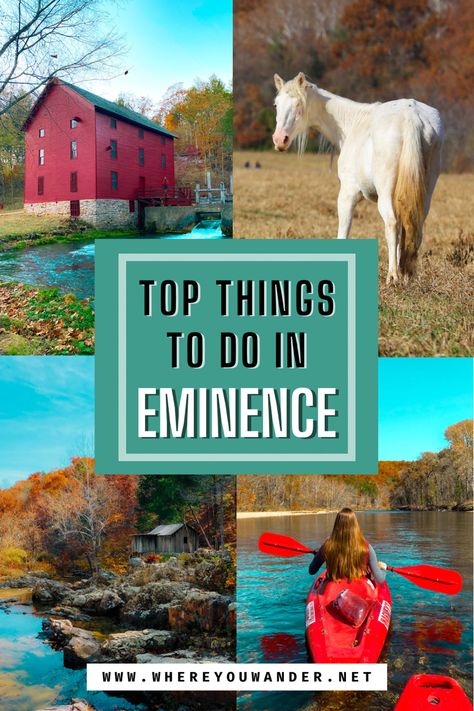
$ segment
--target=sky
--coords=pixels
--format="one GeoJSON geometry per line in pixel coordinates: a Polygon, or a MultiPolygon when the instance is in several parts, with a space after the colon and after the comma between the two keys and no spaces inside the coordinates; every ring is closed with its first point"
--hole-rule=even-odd
{"type": "MultiPolygon", "coordinates": [[[[35,357],[0,357],[0,488],[6,487],[34,472],[47,471],[67,465],[73,455],[93,455],[94,357],[47,356],[35,357]]],[[[404,359],[380,359],[379,371],[379,456],[380,460],[415,459],[424,451],[438,451],[446,445],[443,434],[448,426],[458,421],[472,417],[472,361],[468,359],[449,359],[408,358],[404,359]]]]}
{"type": "Polygon", "coordinates": [[[139,96],[149,96],[155,103],[160,100],[171,85],[182,82],[188,88],[198,78],[206,80],[214,73],[228,85],[232,79],[232,0],[117,0],[105,0],[105,9],[109,11],[114,26],[128,48],[127,53],[118,60],[118,68],[115,78],[95,81],[77,81],[81,86],[110,100],[114,100],[122,93],[130,93],[139,96]]]}
{"type": "Polygon", "coordinates": [[[379,460],[417,459],[424,451],[438,451],[448,444],[442,435],[448,426],[461,420],[473,418],[473,360],[465,358],[385,358],[379,360],[379,460]]]}
{"type": "Polygon", "coordinates": [[[93,433],[94,357],[46,356],[7,357],[3,355],[0,359],[0,488],[4,488],[34,472],[51,470],[68,464],[72,456],[80,454],[91,455],[93,451],[93,433]]]}

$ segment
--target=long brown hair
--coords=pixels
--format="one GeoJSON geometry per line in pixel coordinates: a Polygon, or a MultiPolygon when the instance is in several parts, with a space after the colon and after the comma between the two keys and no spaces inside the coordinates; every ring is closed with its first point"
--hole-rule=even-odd
{"type": "Polygon", "coordinates": [[[324,543],[324,555],[326,563],[328,580],[337,581],[345,578],[350,582],[365,575],[367,564],[368,544],[361,531],[355,513],[349,508],[343,508],[337,515],[331,535],[324,543]]]}

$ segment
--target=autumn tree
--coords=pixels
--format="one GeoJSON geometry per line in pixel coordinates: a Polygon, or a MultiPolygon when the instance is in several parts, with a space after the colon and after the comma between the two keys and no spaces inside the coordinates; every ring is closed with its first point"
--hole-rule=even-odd
{"type": "Polygon", "coordinates": [[[232,93],[220,79],[212,75],[208,81],[198,81],[189,89],[184,89],[180,84],[170,88],[158,108],[155,120],[177,136],[175,146],[177,182],[184,184],[204,181],[206,171],[212,172],[217,180],[223,180],[230,174],[232,165],[232,93]]]}
{"type": "Polygon", "coordinates": [[[457,505],[462,505],[472,499],[472,459],[473,455],[472,434],[472,420],[464,420],[447,428],[445,435],[451,445],[437,453],[425,453],[417,460],[409,464],[402,473],[399,483],[393,492],[392,503],[395,507],[420,508],[451,508],[457,505]]]}
{"type": "Polygon", "coordinates": [[[94,477],[92,461],[78,460],[71,477],[61,491],[47,497],[47,505],[49,512],[49,525],[51,534],[56,538],[57,544],[63,547],[74,545],[80,550],[87,560],[91,573],[97,574],[100,569],[100,553],[106,534],[121,515],[115,490],[108,485],[107,477],[94,477]]]}
{"type": "Polygon", "coordinates": [[[235,544],[236,486],[235,476],[221,475],[203,476],[196,504],[190,505],[188,510],[191,514],[191,519],[200,529],[208,544],[217,549],[222,549],[227,544],[235,544]]]}
{"type": "Polygon", "coordinates": [[[430,55],[430,43],[439,30],[439,17],[432,9],[428,0],[355,0],[344,9],[338,29],[338,39],[333,45],[333,51],[336,58],[340,77],[345,74],[348,91],[364,90],[365,94],[360,100],[383,98],[393,98],[394,89],[408,84],[408,80],[429,65],[430,55]]]}
{"type": "Polygon", "coordinates": [[[247,0],[235,0],[234,5],[234,71],[235,117],[234,126],[236,143],[241,147],[256,147],[263,144],[270,145],[274,124],[273,100],[275,92],[273,76],[276,72],[288,79],[303,70],[312,80],[319,81],[323,75],[331,58],[328,39],[335,28],[346,0],[334,0],[329,3],[324,0],[281,0],[277,3],[266,0],[255,2],[247,0]]]}
{"type": "Polygon", "coordinates": [[[466,419],[448,427],[445,431],[444,435],[452,447],[460,448],[472,453],[473,445],[473,421],[469,419],[466,419]]]}
{"type": "Polygon", "coordinates": [[[474,164],[474,5],[471,0],[450,0],[444,3],[424,0],[337,0],[329,3],[322,0],[283,0],[275,4],[268,0],[236,0],[234,4],[235,18],[234,26],[235,128],[236,145],[243,148],[270,146],[274,122],[273,100],[274,96],[273,75],[275,71],[286,79],[303,70],[310,80],[330,91],[363,102],[412,97],[436,107],[442,113],[445,122],[444,167],[458,171],[470,170],[474,164]]]}

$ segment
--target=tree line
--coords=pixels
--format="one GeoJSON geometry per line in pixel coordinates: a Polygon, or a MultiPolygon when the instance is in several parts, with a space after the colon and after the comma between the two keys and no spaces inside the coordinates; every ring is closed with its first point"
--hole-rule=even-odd
{"type": "Polygon", "coordinates": [[[379,462],[379,476],[334,475],[240,475],[238,479],[238,496],[237,505],[238,511],[270,511],[335,510],[349,505],[359,509],[382,508],[390,508],[391,493],[407,463],[402,461],[379,462]]]}
{"type": "Polygon", "coordinates": [[[449,445],[437,453],[424,453],[415,461],[380,461],[378,476],[338,475],[304,476],[300,475],[242,475],[238,477],[237,511],[289,511],[326,509],[332,510],[347,506],[359,509],[417,509],[462,508],[472,506],[472,469],[473,449],[472,420],[464,420],[447,428],[445,435],[449,445]]]}
{"type": "Polygon", "coordinates": [[[0,203],[7,206],[19,208],[23,207],[23,195],[25,148],[25,138],[21,128],[28,115],[32,105],[32,97],[25,97],[21,102],[14,105],[7,111],[0,115],[0,203]]]}
{"type": "Polygon", "coordinates": [[[96,575],[103,568],[119,572],[126,571],[131,551],[131,537],[134,533],[147,532],[160,523],[187,522],[199,532],[201,545],[216,549],[235,544],[235,481],[234,477],[214,476],[176,477],[172,476],[94,475],[94,459],[76,456],[67,467],[44,473],[36,473],[6,489],[0,491],[0,576],[16,570],[39,569],[62,574],[80,571],[96,575]]]}
{"type": "Polygon", "coordinates": [[[409,464],[402,472],[398,483],[392,492],[391,503],[393,508],[425,509],[454,508],[469,504],[472,506],[473,489],[472,474],[473,450],[473,420],[464,420],[447,428],[445,436],[450,445],[437,453],[425,452],[419,459],[409,464]]]}
{"type": "Polygon", "coordinates": [[[349,0],[280,0],[277,4],[267,0],[235,0],[234,54],[235,100],[235,141],[239,148],[270,147],[274,121],[273,101],[275,92],[272,78],[275,71],[287,80],[303,70],[310,80],[330,91],[362,102],[385,101],[403,97],[412,97],[436,107],[442,112],[446,124],[445,168],[461,172],[474,167],[474,51],[474,4],[469,0],[450,0],[440,3],[429,0],[349,0]]]}

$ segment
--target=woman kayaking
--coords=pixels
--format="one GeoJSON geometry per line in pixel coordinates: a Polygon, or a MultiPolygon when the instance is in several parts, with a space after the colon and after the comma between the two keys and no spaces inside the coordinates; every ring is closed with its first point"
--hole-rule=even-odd
{"type": "Polygon", "coordinates": [[[309,568],[310,575],[316,574],[324,563],[326,564],[326,579],[336,582],[345,579],[350,583],[354,580],[366,577],[372,578],[378,584],[385,582],[387,565],[382,562],[378,562],[375,551],[363,535],[355,514],[350,508],[343,508],[337,515],[331,534],[315,554],[309,568]]]}
{"type": "Polygon", "coordinates": [[[258,543],[259,550],[263,553],[288,558],[308,554],[315,556],[309,571],[313,575],[325,562],[327,571],[319,573],[312,582],[306,603],[305,619],[307,648],[310,660],[317,663],[376,663],[381,655],[391,623],[392,603],[390,591],[385,579],[386,569],[398,574],[422,588],[452,595],[458,594],[462,587],[462,578],[458,572],[428,565],[419,565],[396,568],[377,561],[376,554],[363,535],[353,511],[345,507],[337,515],[332,533],[324,542],[318,552],[290,536],[266,532],[261,534],[258,543]]]}

